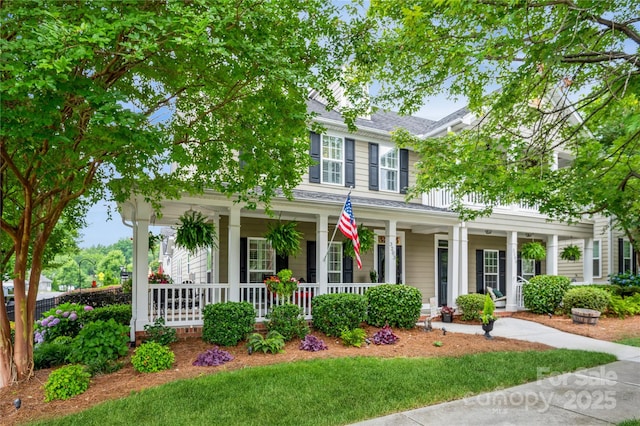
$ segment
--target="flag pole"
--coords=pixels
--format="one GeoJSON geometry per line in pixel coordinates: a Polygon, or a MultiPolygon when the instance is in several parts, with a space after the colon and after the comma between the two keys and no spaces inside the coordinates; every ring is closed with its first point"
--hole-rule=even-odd
{"type": "MultiPolygon", "coordinates": [[[[328,253],[329,248],[333,242],[336,233],[338,228],[338,223],[340,219],[340,215],[335,227],[331,239],[328,244],[327,249],[325,252],[325,255],[322,262],[326,262],[326,260],[328,253]]],[[[350,195],[353,188],[352,186],[351,186],[344,203],[340,213],[341,216],[342,212],[345,208],[347,200],[348,200],[350,195]]]]}

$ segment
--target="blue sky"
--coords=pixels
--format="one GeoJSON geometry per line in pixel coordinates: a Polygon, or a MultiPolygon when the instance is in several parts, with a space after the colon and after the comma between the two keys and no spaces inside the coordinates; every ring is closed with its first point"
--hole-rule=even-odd
{"type": "MultiPolygon", "coordinates": [[[[90,209],[87,216],[87,227],[81,230],[81,240],[78,245],[82,248],[86,248],[99,245],[107,246],[114,243],[123,238],[131,238],[133,235],[132,229],[124,225],[119,214],[115,208],[115,204],[111,204],[111,219],[109,219],[108,212],[109,203],[105,201],[101,201],[90,209]]],[[[414,115],[434,120],[440,119],[464,106],[464,102],[448,100],[443,96],[426,101],[423,108],[414,115]]],[[[157,230],[151,230],[157,232],[157,230]]]]}

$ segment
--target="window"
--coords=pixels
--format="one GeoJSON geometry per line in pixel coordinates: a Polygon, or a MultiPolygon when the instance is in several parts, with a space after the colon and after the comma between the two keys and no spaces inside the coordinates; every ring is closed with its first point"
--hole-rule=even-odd
{"type": "Polygon", "coordinates": [[[322,149],[321,154],[322,162],[322,182],[325,183],[338,184],[342,185],[344,177],[343,175],[344,165],[344,140],[340,137],[322,135],[322,149]]]}
{"type": "Polygon", "coordinates": [[[533,277],[535,276],[535,262],[537,262],[533,259],[521,259],[521,266],[522,276],[525,280],[529,280],[533,277]]]}
{"type": "Polygon", "coordinates": [[[266,239],[262,238],[248,238],[249,266],[249,282],[254,283],[263,282],[265,276],[275,275],[275,253],[266,239]]]}
{"type": "Polygon", "coordinates": [[[622,268],[621,268],[623,272],[632,272],[632,248],[629,240],[624,239],[622,245],[622,268]]]}
{"type": "Polygon", "coordinates": [[[498,288],[498,277],[499,269],[498,264],[498,256],[499,252],[496,250],[484,250],[484,285],[486,290],[486,287],[498,288]]]}
{"type": "Polygon", "coordinates": [[[396,148],[380,146],[380,189],[384,191],[389,191],[398,192],[399,161],[398,156],[398,151],[396,148]]]}
{"type": "Polygon", "coordinates": [[[593,245],[593,277],[601,277],[601,249],[600,251],[601,244],[601,240],[594,240],[593,245]]]}
{"type": "Polygon", "coordinates": [[[328,262],[328,283],[342,283],[342,243],[337,243],[335,242],[330,245],[327,256],[328,262]]]}

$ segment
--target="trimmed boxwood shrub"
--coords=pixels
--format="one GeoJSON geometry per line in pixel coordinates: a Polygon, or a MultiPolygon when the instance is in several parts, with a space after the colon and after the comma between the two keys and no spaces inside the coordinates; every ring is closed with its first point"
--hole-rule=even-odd
{"type": "Polygon", "coordinates": [[[151,373],[166,370],[172,367],[176,357],[169,347],[160,344],[155,342],[148,342],[142,344],[135,350],[131,360],[133,366],[136,371],[143,373],[151,373]]]}
{"type": "Polygon", "coordinates": [[[609,293],[602,289],[591,287],[571,287],[565,294],[562,300],[562,309],[565,314],[570,314],[572,308],[581,308],[597,310],[602,313],[607,309],[611,298],[609,293]]]}
{"type": "Polygon", "coordinates": [[[285,303],[276,307],[265,317],[269,320],[266,324],[267,331],[276,331],[280,333],[286,341],[289,341],[295,337],[302,339],[309,333],[309,328],[303,316],[303,311],[301,307],[290,303],[285,303]]]}
{"type": "Polygon", "coordinates": [[[343,294],[327,294],[314,297],[311,302],[313,315],[313,325],[315,329],[324,333],[329,336],[334,336],[339,337],[344,329],[351,330],[359,327],[366,317],[366,312],[367,304],[366,299],[363,295],[341,293],[343,294]]]}
{"type": "Polygon", "coordinates": [[[367,323],[376,327],[382,327],[388,324],[389,326],[409,329],[414,327],[419,318],[422,305],[422,297],[420,292],[417,288],[401,284],[384,284],[367,289],[365,295],[367,302],[367,323]]]}
{"type": "Polygon", "coordinates": [[[524,284],[523,289],[524,307],[535,313],[543,314],[554,313],[560,304],[567,290],[569,289],[571,282],[569,278],[564,276],[544,275],[537,275],[530,279],[528,283],[524,284]]]}
{"type": "Polygon", "coordinates": [[[65,400],[77,395],[84,393],[88,389],[90,381],[90,375],[82,365],[67,365],[51,372],[44,386],[45,394],[45,401],[48,402],[55,400],[65,400]]]}
{"type": "Polygon", "coordinates": [[[113,318],[118,323],[127,326],[131,325],[130,324],[132,313],[132,306],[129,304],[116,304],[103,307],[94,308],[93,310],[83,312],[80,319],[83,324],[100,320],[107,321],[113,318]]]}
{"type": "Polygon", "coordinates": [[[471,321],[480,319],[480,312],[484,307],[485,296],[483,294],[473,293],[469,294],[461,295],[456,298],[456,304],[462,312],[461,319],[465,321],[471,321]]]}
{"type": "Polygon", "coordinates": [[[226,302],[207,305],[203,311],[203,322],[202,337],[204,341],[224,346],[235,346],[241,341],[245,339],[248,334],[254,331],[255,325],[255,311],[252,305],[248,302],[226,302]]]}

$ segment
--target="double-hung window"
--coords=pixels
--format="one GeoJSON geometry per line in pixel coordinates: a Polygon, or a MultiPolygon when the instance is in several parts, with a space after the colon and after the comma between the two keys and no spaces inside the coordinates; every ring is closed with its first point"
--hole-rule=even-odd
{"type": "Polygon", "coordinates": [[[328,260],[328,283],[342,283],[342,243],[337,243],[333,242],[329,247],[327,256],[328,260]]]}
{"type": "Polygon", "coordinates": [[[399,163],[398,150],[394,147],[386,147],[382,145],[380,147],[380,190],[387,191],[398,192],[399,182],[399,163]]]}
{"type": "Polygon", "coordinates": [[[249,276],[249,282],[254,283],[263,282],[265,276],[275,275],[275,253],[268,241],[263,238],[248,238],[249,276]]]}
{"type": "Polygon", "coordinates": [[[594,240],[593,245],[593,272],[592,270],[593,277],[597,277],[597,278],[601,277],[601,240],[594,240]]]}
{"type": "Polygon", "coordinates": [[[337,184],[342,185],[344,181],[344,139],[336,136],[322,135],[322,182],[324,183],[337,184]]]}
{"type": "Polygon", "coordinates": [[[536,261],[533,259],[521,259],[521,268],[522,276],[525,280],[529,280],[535,276],[535,265],[536,261]]]}
{"type": "Polygon", "coordinates": [[[498,288],[499,270],[498,256],[499,252],[496,250],[484,250],[484,285],[486,291],[486,287],[498,288]]]}
{"type": "Polygon", "coordinates": [[[624,239],[622,245],[622,266],[621,270],[624,272],[633,272],[632,265],[633,265],[632,260],[632,247],[629,240],[624,239]]]}

